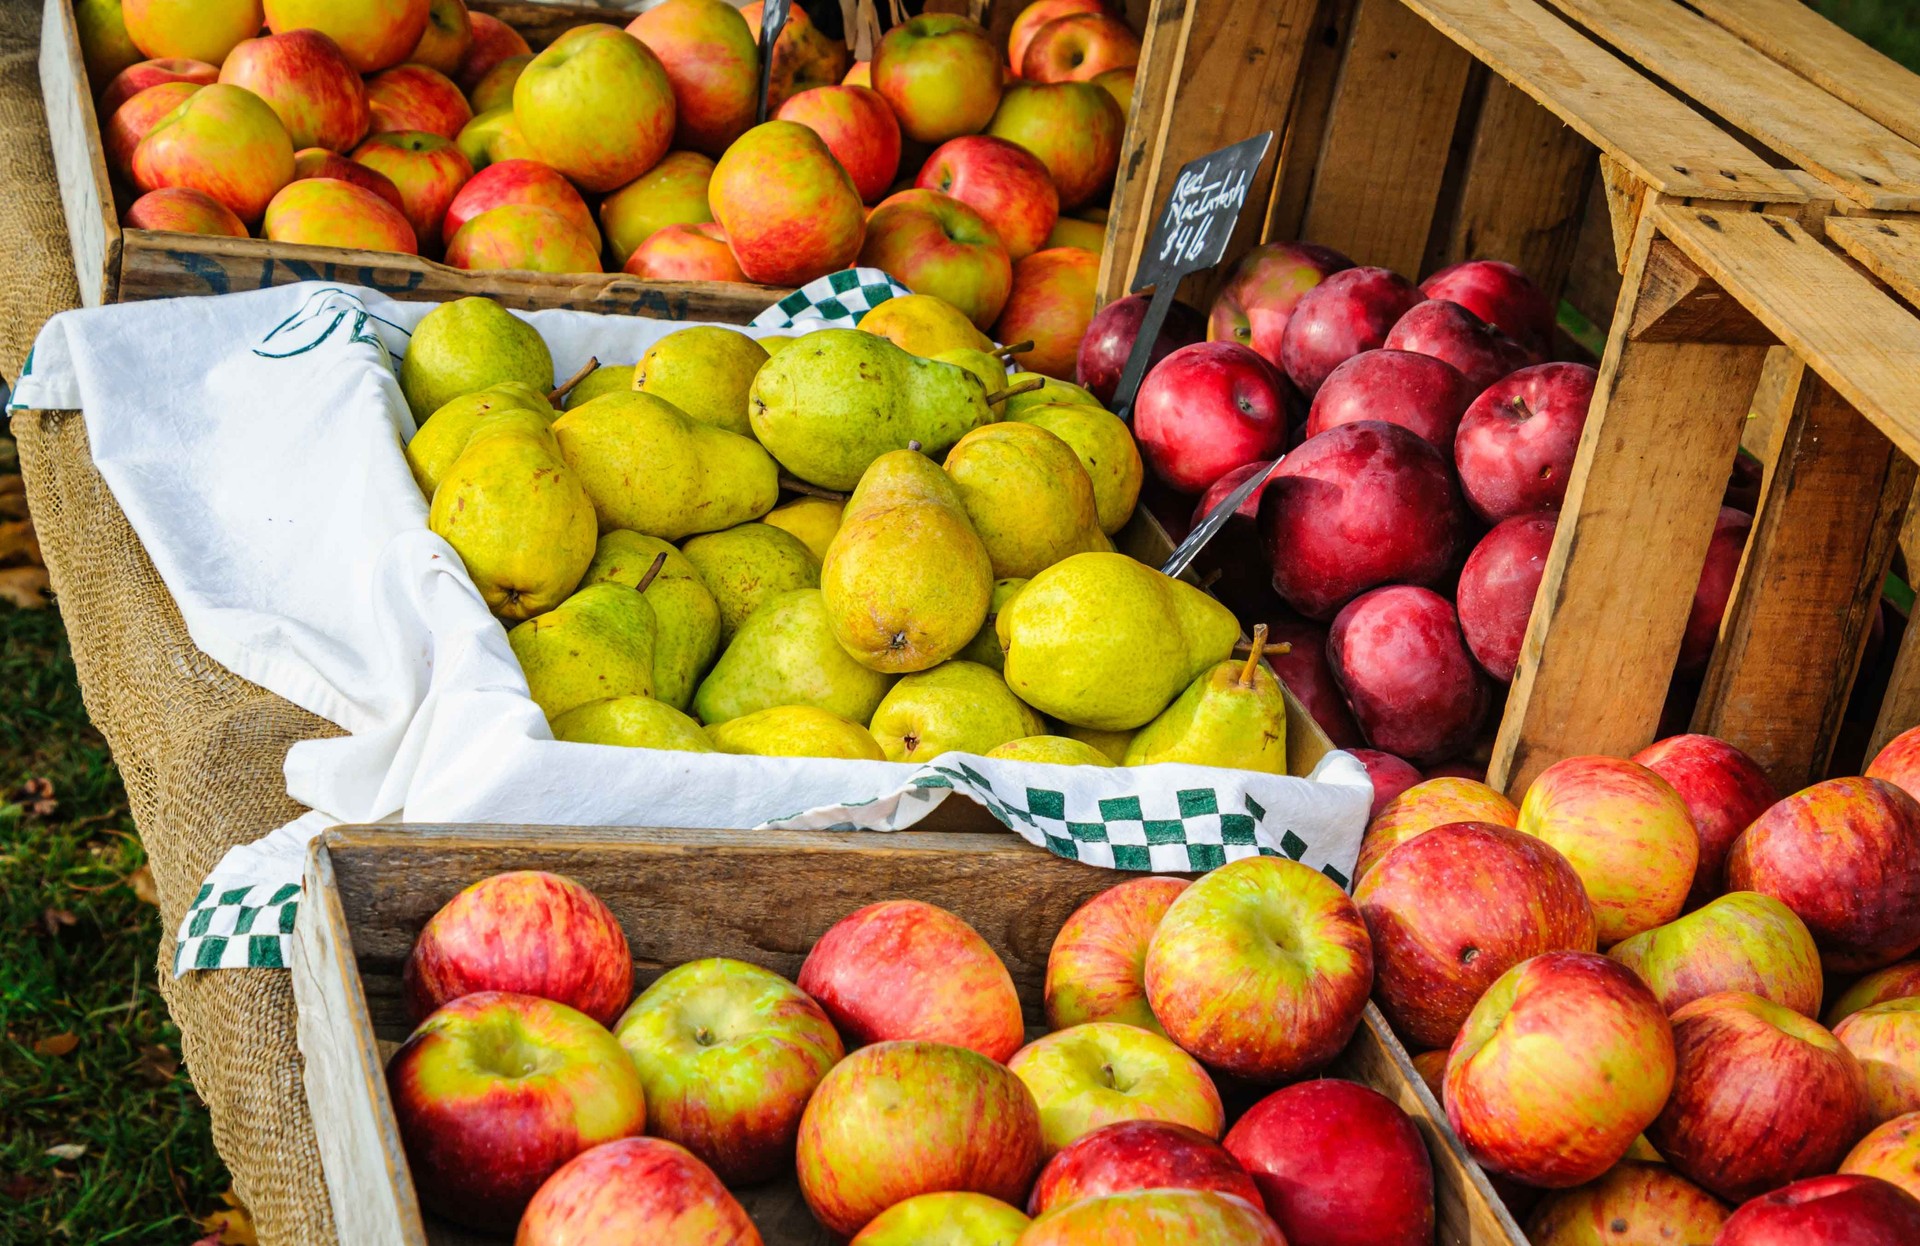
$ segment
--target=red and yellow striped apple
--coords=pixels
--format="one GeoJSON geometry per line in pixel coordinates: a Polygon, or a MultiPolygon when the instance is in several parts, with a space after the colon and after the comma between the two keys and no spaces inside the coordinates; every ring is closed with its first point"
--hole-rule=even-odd
{"type": "Polygon", "coordinates": [[[1265,1205],[1253,1178],[1236,1158],[1210,1136],[1184,1125],[1162,1120],[1130,1120],[1111,1124],[1086,1134],[1053,1155],[1036,1180],[1028,1201],[1028,1213],[1036,1216],[1073,1202],[1131,1190],[1164,1188],[1212,1190],[1235,1196],[1260,1209],[1265,1205]]]}
{"type": "Polygon", "coordinates": [[[674,224],[653,232],[628,257],[622,271],[634,276],[657,281],[709,281],[744,282],[748,280],[735,259],[723,230],[712,221],[699,224],[674,224]]]}
{"type": "Polygon", "coordinates": [[[400,210],[379,194],[345,180],[330,178],[302,178],[289,183],[270,202],[263,217],[261,236],[272,241],[417,255],[417,242],[412,228],[400,210]]]}
{"type": "Polygon", "coordinates": [[[1013,264],[1011,290],[993,325],[993,333],[1003,342],[1035,341],[1035,349],[1019,357],[1024,370],[1063,380],[1072,378],[1080,345],[1093,319],[1099,263],[1099,255],[1073,246],[1039,250],[1013,264]]]}
{"type": "Polygon", "coordinates": [[[762,1238],[749,1217],[717,1177],[691,1153],[669,1141],[638,1136],[600,1145],[575,1157],[548,1178],[531,1200],[518,1226],[513,1246],[579,1246],[583,1243],[644,1243],[648,1246],[762,1246],[762,1238]]]}
{"type": "MultiPolygon", "coordinates": [[[[167,186],[188,186],[213,196],[249,224],[258,220],[275,193],[293,179],[293,147],[279,119],[265,102],[244,88],[220,83],[198,88],[148,130],[133,152],[133,180],[143,192],[167,186]]],[[[168,84],[148,90],[168,90],[189,84],[168,84]]],[[[141,101],[138,95],[123,110],[141,101]]]]}
{"type": "Polygon", "coordinates": [[[1144,876],[1108,888],[1084,903],[1063,923],[1051,946],[1045,975],[1044,998],[1049,1027],[1058,1030],[1091,1021],[1121,1022],[1165,1034],[1147,1002],[1144,980],[1144,965],[1149,942],[1168,908],[1189,883],[1184,879],[1162,876],[1144,876]]]}
{"type": "Polygon", "coordinates": [[[1920,1200],[1887,1181],[1858,1174],[1837,1174],[1807,1178],[1756,1197],[1736,1210],[1715,1240],[1715,1246],[1903,1246],[1920,1239],[1920,1200]]]}
{"type": "Polygon", "coordinates": [[[368,80],[366,89],[373,133],[422,131],[453,140],[473,117],[471,106],[455,84],[443,74],[421,65],[405,64],[382,72],[368,80]]]}
{"type": "Polygon", "coordinates": [[[556,273],[584,273],[601,271],[597,240],[581,232],[574,221],[551,208],[529,203],[514,203],[491,208],[468,220],[446,245],[445,261],[454,267],[473,270],[513,270],[556,273]]]}
{"type": "Polygon", "coordinates": [[[901,139],[899,124],[883,98],[867,87],[856,85],[831,85],[807,89],[788,98],[776,113],[777,119],[802,124],[816,132],[848,174],[864,203],[875,203],[887,194],[900,167],[901,139]]]}
{"type": "Polygon", "coordinates": [[[134,181],[133,156],[142,139],[161,121],[201,89],[201,84],[185,81],[172,81],[144,88],[118,107],[104,122],[102,136],[108,167],[112,172],[129,181],[134,181]]]}
{"type": "Polygon", "coordinates": [[[1839,1172],[1875,1176],[1898,1185],[1916,1198],[1920,1198],[1920,1110],[1883,1122],[1858,1142],[1840,1164],[1839,1172]]]}
{"type": "Polygon", "coordinates": [[[390,179],[373,168],[324,148],[314,147],[297,151],[295,155],[295,180],[310,178],[331,178],[349,182],[378,195],[404,214],[405,205],[398,189],[390,179]]]}
{"type": "Polygon", "coordinates": [[[1819,955],[1810,932],[1788,907],[1771,897],[1752,892],[1733,892],[1713,900],[1698,910],[1616,944],[1608,954],[1641,976],[1670,1015],[1699,997],[1734,990],[1750,992],[1809,1017],[1817,1017],[1823,989],[1819,955]]]}
{"type": "Polygon", "coordinates": [[[1110,93],[1090,83],[1070,82],[1044,84],[1019,82],[1007,87],[985,132],[1019,145],[1035,155],[1047,169],[1057,191],[1062,212],[1077,208],[1104,194],[1111,185],[1117,168],[1126,119],[1110,93]]]}
{"type": "Polygon", "coordinates": [[[1072,14],[1104,14],[1110,12],[1105,0],[1035,0],[1019,11],[1009,29],[1008,61],[1017,73],[1022,64],[1027,48],[1041,29],[1049,23],[1072,14]]]}
{"type": "Polygon", "coordinates": [[[815,132],[795,122],[774,120],[754,128],[729,148],[714,169],[708,193],[714,217],[726,232],[735,256],[750,281],[794,287],[851,264],[860,252],[865,230],[865,209],[850,178],[815,132]]]}
{"type": "Polygon", "coordinates": [[[473,40],[473,16],[468,12],[464,0],[430,0],[428,18],[418,42],[405,59],[407,63],[423,65],[451,78],[458,74],[473,40]]]}
{"type": "Polygon", "coordinates": [[[721,0],[667,0],[636,17],[625,29],[659,57],[675,98],[675,146],[716,157],[755,123],[759,70],[756,30],[750,28],[736,7],[721,0]]]}
{"type": "Polygon", "coordinates": [[[1088,81],[1107,71],[1136,67],[1141,55],[1141,40],[1125,22],[1104,12],[1063,15],[1039,28],[1025,48],[1018,67],[1020,78],[1031,82],[1088,81]]]}
{"type": "Polygon", "coordinates": [[[188,82],[200,85],[207,85],[219,80],[220,69],[204,62],[187,58],[164,58],[138,62],[122,71],[109,82],[96,101],[96,112],[99,117],[110,117],[123,103],[148,87],[169,82],[188,82]]]}
{"type": "Polygon", "coordinates": [[[572,184],[551,167],[529,160],[507,160],[491,164],[464,183],[447,208],[442,228],[450,238],[469,220],[487,210],[508,204],[523,203],[549,208],[567,219],[582,236],[598,244],[599,231],[593,214],[572,184]]]}
{"type": "Polygon", "coordinates": [[[1734,746],[1708,735],[1686,734],[1661,739],[1630,759],[1651,769],[1669,782],[1687,805],[1700,841],[1699,860],[1686,905],[1697,908],[1723,891],[1725,858],[1737,836],[1779,798],[1771,782],[1753,759],[1734,746]]]}
{"type": "Polygon", "coordinates": [[[474,170],[458,146],[440,135],[423,132],[394,132],[373,135],[354,150],[352,159],[386,176],[401,193],[403,212],[413,226],[423,254],[439,250],[443,239],[442,224],[447,208],[474,170]]]}
{"type": "Polygon", "coordinates": [[[531,55],[531,49],[524,38],[512,26],[489,14],[477,12],[469,12],[471,37],[456,72],[451,75],[464,90],[472,91],[496,65],[512,57],[531,55]]]}
{"type": "Polygon", "coordinates": [[[1044,247],[1058,217],[1059,197],[1046,168],[1033,154],[1011,142],[988,135],[970,135],[952,139],[935,149],[923,164],[914,185],[948,194],[969,206],[989,224],[1015,262],[1044,247]]]}
{"type": "Polygon", "coordinates": [[[1356,870],[1356,884],[1395,847],[1432,828],[1454,822],[1477,822],[1509,827],[1517,827],[1519,810],[1503,795],[1483,783],[1451,776],[1420,781],[1389,801],[1370,822],[1364,835],[1356,870]]]}
{"type": "Polygon", "coordinates": [[[367,87],[336,43],[321,32],[303,29],[246,40],[236,47],[219,69],[219,80],[249,89],[268,103],[284,125],[296,149],[323,147],[340,153],[349,150],[367,134],[372,123],[367,87]]]}
{"type": "Polygon", "coordinates": [[[148,192],[132,203],[124,214],[123,223],[128,228],[244,238],[249,236],[246,226],[229,209],[205,193],[185,187],[171,187],[148,192]]]}
{"type": "Polygon", "coordinates": [[[600,227],[616,259],[622,264],[649,235],[671,224],[703,224],[714,220],[707,193],[715,162],[695,152],[671,152],[643,176],[602,198],[598,211],[600,227]]]}
{"type": "Polygon", "coordinates": [[[1625,1160],[1591,1183],[1550,1195],[1539,1204],[1527,1223],[1527,1237],[1533,1246],[1611,1246],[1631,1242],[1669,1242],[1676,1246],[1710,1246],[1729,1212],[1717,1199],[1663,1165],[1625,1160]]]}
{"type": "MultiPolygon", "coordinates": [[[[934,296],[952,305],[983,331],[992,325],[1008,302],[1015,271],[1004,246],[982,217],[957,199],[939,192],[915,188],[898,192],[882,201],[869,215],[858,263],[887,272],[917,293],[934,296]]],[[[1025,358],[1022,364],[1041,370],[1025,358]]],[[[1091,297],[1086,314],[1091,317],[1091,297]]]]}
{"type": "Polygon", "coordinates": [[[1903,961],[1866,975],[1855,982],[1830,1004],[1822,1020],[1829,1029],[1836,1027],[1845,1017],[1863,1008],[1890,1000],[1920,995],[1920,960],[1903,961]]]}
{"type": "Polygon", "coordinates": [[[1216,1138],[1225,1127],[1224,1110],[1217,1090],[1202,1065],[1162,1035],[1118,1022],[1089,1022],[1045,1035],[1017,1051],[1006,1063],[1031,1091],[1039,1108],[1045,1154],[1051,1155],[1094,1130],[1125,1120],[1162,1120],[1184,1125],[1216,1138]]]}
{"type": "Polygon", "coordinates": [[[1871,1123],[1876,1125],[1913,1111],[1920,1111],[1920,996],[1877,1003],[1848,1015],[1832,1033],[1858,1060],[1865,1076],[1871,1123]]]}
{"type": "Polygon", "coordinates": [[[1242,1199],[1211,1190],[1147,1189],[1112,1194],[1068,1203],[1036,1219],[1019,1240],[1021,1246],[1188,1246],[1197,1242],[1212,1246],[1287,1246],[1287,1240],[1269,1217],[1242,1199]]]}

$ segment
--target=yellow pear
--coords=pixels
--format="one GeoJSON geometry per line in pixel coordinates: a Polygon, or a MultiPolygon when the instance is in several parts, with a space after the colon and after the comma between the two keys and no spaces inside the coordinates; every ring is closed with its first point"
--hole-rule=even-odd
{"type": "Polygon", "coordinates": [[[655,618],[653,654],[653,697],[683,711],[719,648],[721,611],[696,568],[676,547],[661,539],[618,529],[601,536],[582,585],[609,582],[637,588],[655,561],[664,556],[664,564],[644,591],[655,618]]]}
{"type": "Polygon", "coordinates": [[[633,372],[632,389],[668,400],[695,420],[743,436],[752,436],[746,399],[756,372],[770,357],[763,345],[738,330],[712,325],[695,325],[670,333],[647,350],[633,372]]]}
{"type": "Polygon", "coordinates": [[[981,381],[984,394],[995,395],[1008,388],[1008,377],[1004,366],[998,357],[983,350],[963,347],[939,352],[932,357],[938,361],[952,364],[970,372],[981,381]]]}
{"type": "Polygon", "coordinates": [[[776,354],[797,338],[794,334],[773,334],[763,336],[757,339],[770,356],[776,354]]]}
{"type": "Polygon", "coordinates": [[[697,570],[719,607],[721,618],[721,645],[727,645],[751,612],[771,596],[794,589],[819,587],[820,562],[795,535],[768,524],[754,522],[688,539],[681,548],[685,557],[697,570]]]}
{"type": "Polygon", "coordinates": [[[539,332],[489,298],[469,297],[442,304],[429,312],[415,326],[397,373],[400,385],[416,420],[422,420],[453,398],[505,381],[519,381],[544,394],[554,385],[553,359],[539,332]]]}
{"type": "Polygon", "coordinates": [[[818,560],[824,561],[827,548],[841,524],[845,502],[810,496],[801,496],[795,500],[776,507],[764,517],[763,522],[786,531],[798,538],[818,560]]]}
{"type": "Polygon", "coordinates": [[[1001,578],[1029,578],[1071,554],[1112,549],[1100,527],[1092,483],[1073,450],[1061,439],[1034,424],[1002,422],[977,429],[963,437],[947,455],[944,468],[958,490],[968,516],[991,558],[994,574],[1001,578]]]}
{"type": "Polygon", "coordinates": [[[623,392],[634,388],[633,379],[636,370],[634,365],[602,365],[590,373],[573,387],[565,396],[563,402],[565,409],[572,409],[605,394],[623,392]]]}
{"type": "Polygon", "coordinates": [[[1286,701],[1277,678],[1262,662],[1268,628],[1263,624],[1257,626],[1250,655],[1243,662],[1230,659],[1219,663],[1192,683],[1174,702],[1135,735],[1123,763],[1130,766],[1175,762],[1286,774],[1286,701]]]}
{"type": "Polygon", "coordinates": [[[695,421],[668,402],[649,394],[630,391],[603,395],[563,414],[551,428],[563,455],[586,490],[603,531],[625,529],[670,540],[727,528],[765,514],[778,499],[778,471],[772,459],[753,440],[695,421]]]}
{"type": "Polygon", "coordinates": [[[908,353],[930,358],[942,352],[960,348],[991,352],[995,344],[974,325],[968,317],[951,304],[933,295],[913,294],[890,299],[865,313],[857,324],[858,329],[886,338],[908,353]]]}
{"type": "Polygon", "coordinates": [[[429,501],[441,480],[479,428],[515,427],[538,433],[546,431],[556,417],[544,396],[519,383],[508,382],[449,400],[422,423],[406,446],[406,456],[415,480],[429,501]]]}
{"type": "Polygon", "coordinates": [[[1111,768],[1117,764],[1107,754],[1077,739],[1051,735],[1035,735],[1014,740],[990,750],[985,756],[996,759],[1067,765],[1086,765],[1111,768]]]}
{"type": "Polygon", "coordinates": [[[892,688],[873,715],[871,730],[890,762],[923,762],[950,751],[984,754],[1012,740],[1041,734],[1045,727],[1039,715],[1020,701],[991,667],[955,659],[925,671],[903,676],[892,688]]]}
{"type": "Polygon", "coordinates": [[[999,613],[1027,582],[1024,578],[1008,578],[995,581],[988,612],[978,633],[956,656],[962,659],[979,663],[1000,672],[1004,665],[1004,652],[1001,648],[996,628],[999,613]]]}
{"type": "Polygon", "coordinates": [[[1045,405],[1060,403],[1087,405],[1104,409],[1092,393],[1073,383],[1037,374],[1021,373],[1009,378],[1015,385],[1038,379],[1043,383],[1040,388],[1011,395],[998,408],[999,417],[1004,420],[1018,420],[1026,410],[1045,405]]]}
{"type": "Polygon", "coordinates": [[[1124,528],[1134,511],[1143,481],[1143,462],[1130,428],[1118,417],[1098,407],[1075,403],[1053,403],[1024,408],[1013,419],[1048,430],[1067,444],[1082,463],[1092,485],[1100,529],[1110,537],[1124,528]]]}
{"type": "Polygon", "coordinates": [[[774,596],[751,615],[695,692],[692,705],[700,720],[710,726],[776,706],[813,705],[860,724],[869,721],[893,680],[857,662],[834,639],[821,589],[798,589],[774,596]]]}
{"type": "Polygon", "coordinates": [[[681,712],[657,700],[642,696],[626,696],[586,703],[559,716],[550,722],[556,739],[564,741],[674,751],[717,752],[701,725],[681,712]]]}
{"type": "Polygon", "coordinates": [[[433,493],[427,526],[453,547],[491,610],[503,619],[520,621],[554,608],[575,589],[592,558],[597,531],[592,504],[578,479],[555,451],[551,435],[522,430],[487,437],[464,449],[433,493]]]}
{"type": "Polygon", "coordinates": [[[821,586],[834,637],[857,660],[874,670],[895,673],[925,670],[953,656],[977,633],[991,601],[994,572],[986,549],[974,531],[954,483],[932,461],[916,451],[896,451],[877,458],[848,500],[842,525],[830,545],[821,573],[821,586]]]}
{"type": "Polygon", "coordinates": [[[507,637],[526,677],[532,698],[550,719],[588,702],[626,696],[652,697],[656,620],[643,591],[604,581],[581,589],[551,610],[510,628],[507,637]]]}
{"type": "Polygon", "coordinates": [[[879,761],[886,757],[868,729],[831,712],[814,706],[777,706],[712,726],[708,734],[720,752],[766,756],[832,758],[879,761]]]}
{"type": "Polygon", "coordinates": [[[1060,727],[1061,735],[1087,745],[1117,766],[1122,764],[1135,732],[1131,730],[1108,731],[1062,723],[1060,727]]]}

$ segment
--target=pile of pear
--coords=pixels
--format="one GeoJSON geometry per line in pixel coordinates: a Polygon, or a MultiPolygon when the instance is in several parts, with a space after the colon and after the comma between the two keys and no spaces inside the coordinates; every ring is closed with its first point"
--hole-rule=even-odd
{"type": "Polygon", "coordinates": [[[1113,550],[1138,501],[1143,464],[1128,427],[1081,388],[1051,379],[1010,385],[1002,351],[939,299],[911,295],[882,304],[854,326],[758,340],[722,326],[689,326],[662,337],[634,364],[605,366],[552,392],[553,358],[535,328],[486,299],[467,298],[433,310],[417,326],[397,376],[419,427],[405,448],[433,530],[451,545],[506,635],[556,739],[646,749],[919,763],[951,751],[1058,764],[1105,766],[1180,762],[1285,774],[1285,697],[1259,650],[1236,660],[1237,620],[1207,594],[1113,550]]]}

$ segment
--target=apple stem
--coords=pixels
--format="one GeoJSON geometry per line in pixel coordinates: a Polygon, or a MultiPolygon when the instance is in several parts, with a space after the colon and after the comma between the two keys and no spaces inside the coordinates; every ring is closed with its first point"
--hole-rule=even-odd
{"type": "Polygon", "coordinates": [[[989,353],[995,358],[1004,361],[1009,359],[1014,355],[1034,350],[1037,342],[1030,339],[1003,347],[989,353]]]}
{"type": "Polygon", "coordinates": [[[656,555],[656,556],[648,570],[644,573],[636,586],[636,591],[644,593],[662,570],[667,557],[664,551],[656,555]]]}
{"type": "Polygon", "coordinates": [[[590,357],[588,361],[575,373],[548,394],[549,403],[558,404],[579,384],[600,366],[597,357],[590,357]]]}
{"type": "Polygon", "coordinates": [[[1012,397],[1042,389],[1045,385],[1045,379],[1037,377],[1031,380],[1011,385],[1007,388],[987,395],[986,402],[990,405],[997,405],[1012,397]]]}
{"type": "Polygon", "coordinates": [[[1265,623],[1256,625],[1249,655],[1238,680],[1240,687],[1254,687],[1257,668],[1266,647],[1268,628],[1265,623]]]}
{"type": "Polygon", "coordinates": [[[784,490],[799,494],[837,502],[845,502],[850,495],[829,490],[803,482],[789,475],[781,474],[778,479],[779,486],[784,490]]]}

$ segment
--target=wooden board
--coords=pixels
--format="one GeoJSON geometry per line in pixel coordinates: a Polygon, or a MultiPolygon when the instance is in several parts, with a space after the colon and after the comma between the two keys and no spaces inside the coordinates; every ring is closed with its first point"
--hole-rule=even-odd
{"type": "Polygon", "coordinates": [[[1301,239],[1303,222],[1357,0],[1322,0],[1296,79],[1295,93],[1280,140],[1278,163],[1263,238],[1270,240],[1301,239]]]}
{"type": "MultiPolygon", "coordinates": [[[[549,869],[576,878],[606,900],[628,933],[640,986],[684,960],[720,954],[747,960],[792,977],[816,937],[846,913],[875,900],[908,896],[940,904],[968,919],[1008,965],[1031,1021],[1041,1021],[1040,989],[1051,938],[1071,910],[1121,876],[1062,859],[1011,837],[921,833],[742,832],[629,829],[404,826],[337,828],[311,849],[298,941],[323,950],[294,958],[300,1006],[328,1036],[301,1031],[309,1083],[343,1088],[311,1102],[324,1153],[360,1156],[353,1182],[330,1183],[337,1214],[356,1243],[450,1243],[486,1240],[405,1214],[412,1196],[383,1083],[368,1072],[368,1057],[408,1032],[398,1001],[400,967],[421,924],[460,888],[493,872],[523,868],[549,869]]],[[[1378,1012],[1369,1006],[1365,1023],[1333,1071],[1379,1088],[1416,1118],[1434,1159],[1440,1246],[1524,1246],[1524,1236],[1460,1145],[1378,1012]]],[[[742,1193],[769,1246],[824,1246],[828,1240],[806,1214],[790,1181],[742,1193]]]]}
{"type": "MultiPolygon", "coordinates": [[[[1920,612],[1911,612],[1889,673],[1888,683],[1863,755],[1870,760],[1894,737],[1920,723],[1920,612]]],[[[1905,559],[1909,579],[1920,576],[1920,492],[1910,502],[1902,526],[1898,543],[1905,559]]]]}
{"type": "Polygon", "coordinates": [[[1754,202],[1799,202],[1805,195],[1735,139],[1531,0],[1405,0],[1406,4],[1513,85],[1518,87],[1653,189],[1677,197],[1754,202]]]}
{"type": "Polygon", "coordinates": [[[39,57],[39,72],[53,158],[82,302],[88,308],[115,300],[121,254],[121,235],[95,109],[70,0],[45,0],[39,57]]]}
{"type": "Polygon", "coordinates": [[[1920,308],[1920,221],[1909,219],[1881,219],[1829,217],[1824,226],[1827,237],[1908,303],[1920,308]]]}
{"type": "Polygon", "coordinates": [[[1920,209],[1920,148],[1718,26],[1668,0],[1550,0],[1593,33],[1723,119],[1827,182],[1844,198],[1865,208],[1884,210],[1920,209]]]}
{"type": "Polygon", "coordinates": [[[1779,63],[1813,82],[1912,143],[1920,144],[1920,76],[1823,18],[1802,0],[1688,0],[1689,6],[1779,63]]]}

